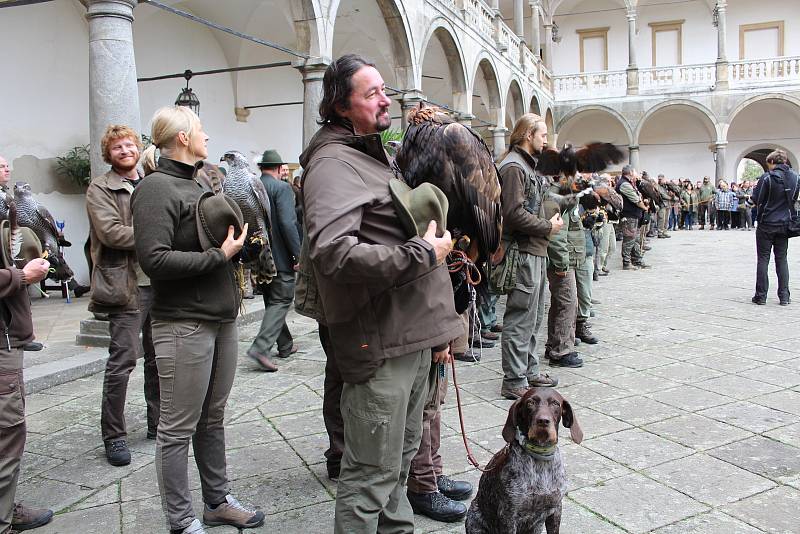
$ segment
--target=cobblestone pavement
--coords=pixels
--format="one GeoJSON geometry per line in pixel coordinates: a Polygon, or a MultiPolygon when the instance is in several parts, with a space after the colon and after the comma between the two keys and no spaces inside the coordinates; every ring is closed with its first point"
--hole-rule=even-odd
{"type": "MultiPolygon", "coordinates": [[[[582,369],[558,371],[561,393],[572,402],[587,438],[578,446],[562,431],[561,443],[570,480],[561,532],[582,534],[643,533],[747,534],[760,532],[797,533],[800,498],[800,364],[797,351],[800,303],[780,308],[773,288],[767,307],[750,304],[755,266],[753,232],[676,232],[673,239],[655,241],[647,259],[655,268],[637,272],[614,271],[596,283],[594,331],[603,341],[594,347],[580,346],[587,362],[582,369]]],[[[235,496],[260,507],[268,514],[265,526],[253,532],[322,533],[331,532],[335,486],[326,479],[322,453],[327,444],[321,413],[324,358],[312,323],[293,316],[292,325],[302,352],[281,363],[279,373],[263,374],[242,357],[227,411],[228,467],[235,496]]],[[[153,533],[165,531],[153,464],[154,443],[145,439],[141,367],[130,384],[128,414],[134,459],[129,467],[111,468],[104,460],[99,430],[101,374],[78,380],[30,396],[27,403],[29,433],[18,497],[31,505],[49,505],[59,513],[40,533],[153,533]]],[[[498,349],[490,349],[479,364],[458,364],[468,436],[481,464],[504,444],[499,433],[510,403],[499,396],[501,369],[498,349]]],[[[470,468],[462,448],[452,386],[444,412],[442,450],[446,472],[477,483],[478,472],[470,468]]],[[[463,532],[463,524],[440,524],[417,516],[417,532],[463,532]]],[[[794,288],[800,281],[797,246],[790,254],[794,288]]],[[[190,470],[197,511],[201,510],[198,475],[190,470]]],[[[242,355],[257,326],[242,328],[242,355]]],[[[233,533],[234,529],[219,527],[210,532],[233,533]]]]}

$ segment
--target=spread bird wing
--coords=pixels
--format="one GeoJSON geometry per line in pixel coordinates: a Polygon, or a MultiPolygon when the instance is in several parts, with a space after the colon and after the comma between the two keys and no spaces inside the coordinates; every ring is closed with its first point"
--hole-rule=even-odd
{"type": "Polygon", "coordinates": [[[622,162],[625,158],[624,152],[614,145],[610,143],[592,142],[587,144],[575,151],[575,158],[577,161],[577,170],[581,172],[601,172],[607,168],[610,164],[617,164],[622,162]]]}
{"type": "Polygon", "coordinates": [[[545,176],[556,176],[561,174],[561,155],[557,150],[550,148],[545,148],[541,153],[537,154],[537,160],[536,173],[545,176]]]}
{"type": "Polygon", "coordinates": [[[469,128],[454,121],[443,128],[442,137],[452,170],[454,185],[458,194],[471,209],[474,222],[478,229],[480,243],[484,248],[483,253],[490,255],[499,248],[502,229],[502,217],[500,205],[500,187],[497,170],[490,151],[481,137],[469,128]]]}

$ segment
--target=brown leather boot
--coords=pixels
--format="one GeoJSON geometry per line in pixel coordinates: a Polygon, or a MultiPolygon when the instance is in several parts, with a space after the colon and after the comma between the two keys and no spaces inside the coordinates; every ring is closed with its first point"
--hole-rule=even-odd
{"type": "Polygon", "coordinates": [[[22,531],[34,529],[42,526],[50,522],[53,516],[53,511],[48,509],[35,509],[27,507],[19,503],[15,503],[12,518],[12,531],[22,531]]]}

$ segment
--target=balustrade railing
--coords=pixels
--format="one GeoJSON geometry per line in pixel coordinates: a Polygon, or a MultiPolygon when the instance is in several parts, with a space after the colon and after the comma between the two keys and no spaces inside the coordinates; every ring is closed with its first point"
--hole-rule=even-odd
{"type": "Polygon", "coordinates": [[[465,22],[481,34],[490,39],[494,38],[494,15],[492,10],[486,3],[481,0],[461,0],[463,3],[463,13],[465,22]]]}
{"type": "Polygon", "coordinates": [[[659,67],[639,69],[639,90],[643,92],[668,90],[705,89],[713,87],[716,81],[716,67],[714,63],[710,64],[687,65],[667,67],[659,67]]]}
{"type": "Polygon", "coordinates": [[[553,76],[553,95],[558,100],[573,100],[598,97],[613,97],[625,95],[627,90],[627,76],[626,71],[606,71],[553,76]]]}
{"type": "Polygon", "coordinates": [[[522,46],[522,57],[523,69],[527,75],[535,81],[538,81],[539,77],[538,74],[539,74],[538,70],[537,59],[534,53],[526,46],[522,46]]]}
{"type": "Polygon", "coordinates": [[[729,62],[729,83],[733,86],[743,86],[765,82],[800,81],[800,55],[790,57],[783,57],[749,60],[745,60],[729,62]]]}

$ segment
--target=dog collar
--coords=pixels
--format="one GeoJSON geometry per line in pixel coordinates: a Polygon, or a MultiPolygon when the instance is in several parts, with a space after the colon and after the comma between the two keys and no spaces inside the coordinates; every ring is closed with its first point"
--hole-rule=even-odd
{"type": "Polygon", "coordinates": [[[531,456],[536,460],[545,461],[551,461],[557,448],[556,444],[547,446],[543,446],[535,444],[528,439],[517,429],[517,434],[516,438],[520,446],[531,456]]]}

